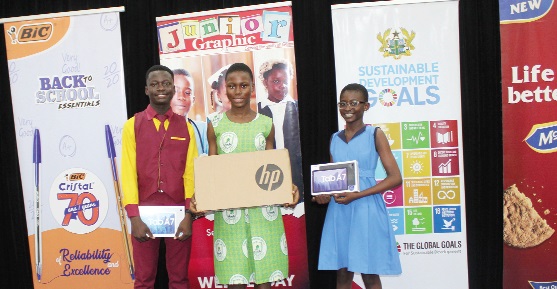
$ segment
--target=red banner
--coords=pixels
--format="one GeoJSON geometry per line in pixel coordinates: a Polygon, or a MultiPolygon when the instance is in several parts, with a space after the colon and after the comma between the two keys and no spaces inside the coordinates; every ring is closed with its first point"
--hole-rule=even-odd
{"type": "Polygon", "coordinates": [[[557,60],[554,55],[554,48],[557,43],[557,35],[550,33],[557,24],[557,11],[552,10],[553,0],[517,1],[500,0],[502,67],[503,146],[504,160],[504,281],[503,288],[553,288],[557,286],[557,277],[554,257],[557,253],[554,230],[557,226],[557,180],[555,176],[557,159],[557,89],[555,78],[557,60]]]}

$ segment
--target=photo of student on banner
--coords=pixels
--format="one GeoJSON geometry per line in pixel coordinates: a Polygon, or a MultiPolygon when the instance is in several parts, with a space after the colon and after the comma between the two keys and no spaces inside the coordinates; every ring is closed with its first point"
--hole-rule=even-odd
{"type": "Polygon", "coordinates": [[[193,127],[195,131],[196,142],[199,155],[208,155],[207,128],[207,123],[203,121],[192,120],[188,115],[190,109],[194,106],[196,98],[194,90],[194,80],[191,74],[186,69],[173,69],[174,77],[175,93],[170,104],[174,113],[184,116],[193,127]]]}
{"type": "MultiPolygon", "coordinates": [[[[206,99],[205,101],[208,105],[208,119],[220,112],[225,112],[230,109],[231,105],[226,94],[225,81],[225,76],[227,71],[231,64],[236,63],[244,63],[251,68],[253,67],[252,52],[241,52],[239,53],[234,53],[218,55],[212,55],[202,56],[203,69],[204,73],[208,76],[205,82],[206,88],[206,99]]],[[[252,97],[250,105],[256,111],[255,94],[255,90],[254,90],[251,97],[252,97]]]]}
{"type": "Polygon", "coordinates": [[[224,112],[230,109],[230,102],[226,96],[226,92],[224,76],[226,73],[230,65],[225,65],[218,70],[214,74],[209,77],[208,81],[210,88],[210,98],[211,108],[214,113],[224,112]]]}
{"type": "Polygon", "coordinates": [[[190,57],[188,58],[176,58],[161,60],[161,64],[166,66],[173,70],[174,76],[175,93],[170,104],[174,113],[184,116],[194,128],[197,146],[199,155],[207,154],[208,150],[208,144],[206,138],[206,120],[205,103],[203,85],[199,85],[202,81],[201,59],[198,57],[190,57]]]}
{"type": "MultiPolygon", "coordinates": [[[[172,71],[185,70],[189,76],[187,76],[190,85],[189,89],[192,93],[193,98],[194,101],[188,106],[183,103],[184,108],[175,112],[182,115],[187,112],[187,117],[195,121],[205,121],[207,115],[205,107],[206,106],[205,91],[202,66],[200,57],[189,57],[185,58],[181,58],[161,59],[161,65],[169,67],[172,71]]],[[[170,106],[175,106],[172,102],[170,106]]],[[[184,89],[188,89],[185,85],[184,89]]],[[[175,101],[174,97],[172,101],[175,101]]],[[[185,99],[181,100],[185,102],[185,99]]]]}
{"type": "Polygon", "coordinates": [[[290,62],[286,59],[272,59],[266,61],[260,65],[258,77],[265,89],[266,94],[258,96],[258,112],[273,119],[273,123],[275,128],[275,149],[285,148],[289,150],[293,180],[296,185],[301,190],[303,195],[302,160],[300,145],[300,139],[299,124],[297,100],[292,97],[291,92],[292,89],[291,84],[294,78],[294,69],[290,62]]]}

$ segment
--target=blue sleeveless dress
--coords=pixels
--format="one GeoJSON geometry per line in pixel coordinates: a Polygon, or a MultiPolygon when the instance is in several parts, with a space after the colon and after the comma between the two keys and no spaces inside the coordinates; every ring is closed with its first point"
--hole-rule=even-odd
{"type": "MultiPolygon", "coordinates": [[[[337,270],[346,267],[348,271],[367,274],[392,275],[402,274],[401,266],[395,238],[390,222],[386,207],[381,194],[376,194],[358,199],[346,205],[338,204],[332,199],[328,206],[322,236],[319,257],[318,270],[337,270]]],[[[360,191],[376,185],[375,170],[379,156],[375,148],[374,127],[367,126],[360,131],[346,144],[343,131],[333,134],[330,147],[330,152],[334,162],[357,160],[359,168],[360,191]]]]}

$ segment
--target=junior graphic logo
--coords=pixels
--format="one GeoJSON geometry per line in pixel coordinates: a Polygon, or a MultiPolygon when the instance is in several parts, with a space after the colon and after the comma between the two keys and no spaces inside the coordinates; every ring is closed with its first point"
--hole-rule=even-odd
{"type": "Polygon", "coordinates": [[[391,33],[392,29],[388,29],[382,33],[384,34],[378,33],[377,35],[377,39],[381,44],[379,51],[383,53],[383,57],[392,57],[395,59],[401,59],[402,56],[411,56],[411,50],[414,50],[416,48],[411,44],[416,35],[414,31],[408,32],[405,28],[401,27],[399,33],[396,29],[391,33]]]}
{"type": "Polygon", "coordinates": [[[293,40],[292,28],[292,19],[290,7],[276,7],[271,10],[257,10],[243,11],[221,15],[209,15],[166,21],[158,24],[159,48],[162,53],[205,51],[214,50],[224,52],[235,50],[244,50],[247,45],[254,49],[279,48],[293,40]]]}
{"type": "Polygon", "coordinates": [[[22,44],[48,41],[52,36],[54,27],[52,23],[48,22],[42,23],[24,24],[17,29],[15,26],[10,26],[7,32],[11,39],[11,43],[14,44],[18,43],[22,44]]]}
{"type": "Polygon", "coordinates": [[[91,172],[80,168],[73,168],[62,172],[56,177],[51,186],[49,199],[51,212],[58,224],[63,228],[70,232],[77,234],[86,234],[91,232],[98,228],[102,224],[106,217],[108,210],[108,196],[105,187],[99,178],[91,172]]]}

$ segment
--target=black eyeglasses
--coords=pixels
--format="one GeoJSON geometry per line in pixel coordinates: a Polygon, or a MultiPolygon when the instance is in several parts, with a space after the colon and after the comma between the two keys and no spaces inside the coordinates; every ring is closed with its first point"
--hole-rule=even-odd
{"type": "Polygon", "coordinates": [[[352,107],[356,107],[360,104],[367,103],[367,102],[355,100],[351,100],[353,101],[346,102],[342,102],[342,101],[337,103],[338,107],[341,108],[345,108],[349,106],[352,107]]]}

